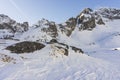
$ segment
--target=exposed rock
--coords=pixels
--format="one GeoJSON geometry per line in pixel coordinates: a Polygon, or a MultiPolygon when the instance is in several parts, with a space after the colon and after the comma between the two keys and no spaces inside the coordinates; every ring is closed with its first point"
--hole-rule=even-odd
{"type": "Polygon", "coordinates": [[[58,42],[58,44],[63,46],[67,49],[69,49],[69,46],[67,44],[61,43],[58,42]]]}
{"type": "Polygon", "coordinates": [[[101,25],[105,25],[105,24],[102,19],[99,19],[97,22],[97,24],[101,25]]]}
{"type": "Polygon", "coordinates": [[[13,26],[12,26],[7,23],[2,23],[4,24],[0,24],[0,29],[6,29],[13,33],[15,33],[15,28],[14,30],[13,26]]]}
{"type": "Polygon", "coordinates": [[[51,41],[47,43],[51,44],[53,43],[57,43],[59,42],[55,39],[51,39],[53,40],[49,40],[51,41]]]}
{"type": "Polygon", "coordinates": [[[49,24],[48,32],[49,36],[50,34],[52,38],[56,38],[58,36],[57,29],[55,23],[51,24],[49,24]]]}
{"type": "Polygon", "coordinates": [[[80,27],[79,30],[91,30],[96,27],[95,20],[95,18],[93,17],[91,18],[87,21],[86,22],[82,22],[80,27]]]}
{"type": "Polygon", "coordinates": [[[87,8],[83,10],[80,14],[80,15],[77,16],[77,24],[79,28],[80,32],[82,30],[93,30],[91,29],[95,28],[96,24],[95,23],[95,16],[93,14],[93,10],[89,8],[87,8]]]}
{"type": "Polygon", "coordinates": [[[18,53],[16,54],[24,53],[35,52],[33,51],[39,50],[45,47],[46,46],[40,43],[35,42],[23,41],[25,42],[21,42],[7,47],[6,49],[11,51],[13,53],[18,53]]]}
{"type": "Polygon", "coordinates": [[[41,20],[40,20],[36,26],[39,27],[41,27],[41,31],[45,32],[46,33],[52,37],[52,38],[56,38],[58,35],[57,28],[55,22],[50,21],[43,19],[41,20]]]}
{"type": "Polygon", "coordinates": [[[21,25],[24,29],[24,31],[27,31],[29,27],[29,23],[27,22],[23,22],[23,24],[21,25]]]}
{"type": "Polygon", "coordinates": [[[72,46],[66,45],[68,44],[58,42],[56,39],[53,39],[48,43],[51,44],[51,47],[53,51],[53,53],[52,51],[53,55],[59,54],[68,56],[69,54],[69,47],[74,51],[79,53],[83,53],[81,54],[85,53],[82,51],[82,49],[72,46]]]}
{"type": "Polygon", "coordinates": [[[94,11],[90,8],[86,8],[81,12],[85,14],[89,14],[94,11]]]}
{"type": "Polygon", "coordinates": [[[103,20],[101,14],[100,16],[100,12],[99,14],[96,10],[93,14],[95,18],[97,24],[100,25],[105,25],[104,21],[103,20]]]}
{"type": "Polygon", "coordinates": [[[68,53],[68,49],[62,47],[56,46],[59,50],[61,52],[63,52],[61,53],[65,55],[68,56],[69,52],[68,53]]]}
{"type": "Polygon", "coordinates": [[[102,15],[102,16],[106,18],[114,20],[112,19],[120,19],[120,9],[110,8],[102,8],[97,11],[102,15]]]}
{"type": "Polygon", "coordinates": [[[72,46],[70,46],[72,49],[73,50],[76,52],[82,53],[83,55],[84,51],[83,53],[82,49],[72,46]]]}
{"type": "Polygon", "coordinates": [[[58,42],[56,39],[52,39],[49,43],[50,43],[52,50],[52,55],[53,55],[57,56],[55,55],[60,54],[63,56],[63,55],[68,56],[69,53],[68,48],[69,50],[69,46],[66,44],[58,42]]]}
{"type": "Polygon", "coordinates": [[[64,33],[68,36],[70,36],[72,34],[72,30],[73,32],[76,26],[77,22],[76,18],[73,18],[73,17],[69,19],[63,24],[59,24],[61,32],[64,33]]]}
{"type": "Polygon", "coordinates": [[[15,64],[16,63],[16,59],[15,59],[12,57],[8,55],[4,54],[1,54],[0,52],[0,61],[1,61],[9,63],[11,62],[15,64]]]}
{"type": "Polygon", "coordinates": [[[59,45],[59,46],[63,46],[64,48],[69,49],[69,46],[66,44],[58,42],[56,39],[51,39],[53,40],[49,40],[51,41],[46,43],[50,44],[54,44],[55,43],[59,45]]]}
{"type": "Polygon", "coordinates": [[[0,14],[0,29],[6,29],[13,33],[18,32],[22,32],[27,31],[29,26],[28,22],[20,23],[18,23],[14,20],[10,18],[6,15],[2,14],[0,14]]]}

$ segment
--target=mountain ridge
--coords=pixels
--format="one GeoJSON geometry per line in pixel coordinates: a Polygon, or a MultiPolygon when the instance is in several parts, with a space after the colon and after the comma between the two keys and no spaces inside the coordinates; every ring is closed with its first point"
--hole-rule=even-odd
{"type": "MultiPolygon", "coordinates": [[[[80,14],[75,17],[72,17],[67,20],[66,21],[66,22],[59,24],[54,23],[56,22],[50,21],[44,18],[40,20],[35,24],[31,26],[30,27],[28,22],[20,23],[19,23],[5,15],[1,14],[0,17],[0,27],[1,31],[3,29],[8,30],[8,32],[10,35],[11,36],[7,35],[7,31],[2,32],[2,31],[0,32],[4,35],[0,37],[3,38],[16,38],[13,36],[18,36],[15,34],[21,34],[21,35],[25,33],[26,35],[26,33],[31,31],[34,35],[22,36],[23,38],[28,39],[30,38],[28,37],[33,37],[37,34],[38,34],[40,35],[36,37],[43,38],[45,37],[47,39],[43,40],[40,41],[50,41],[52,39],[57,39],[57,37],[61,37],[58,35],[62,34],[65,35],[69,37],[71,36],[75,29],[76,28],[78,28],[78,31],[82,31],[86,30],[91,31],[98,25],[102,25],[106,26],[105,23],[105,21],[120,19],[120,11],[119,9],[109,8],[101,8],[97,10],[93,10],[89,8],[85,8],[80,14]],[[41,35],[42,32],[45,35],[41,35]],[[47,38],[49,36],[49,40],[47,38]],[[35,32],[36,34],[33,33],[35,32]],[[33,28],[33,32],[32,30],[33,28]],[[39,31],[41,32],[38,32],[39,31]],[[36,33],[37,32],[39,33],[36,33]],[[42,37],[39,37],[40,36],[42,37]]],[[[38,41],[39,41],[39,39],[35,40],[38,41]]]]}
{"type": "Polygon", "coordinates": [[[119,10],[117,11],[114,9],[105,9],[105,12],[100,10],[91,10],[90,8],[86,8],[79,14],[74,18],[74,17],[69,18],[66,22],[60,24],[56,24],[55,22],[44,19],[40,20],[35,24],[31,26],[29,26],[26,31],[22,26],[17,26],[18,29],[20,27],[20,31],[15,28],[13,26],[19,22],[12,23],[15,21],[13,20],[8,21],[10,20],[5,21],[11,26],[0,29],[0,80],[17,80],[15,79],[22,80],[68,80],[120,80],[120,27],[119,10]],[[16,31],[14,33],[12,29],[16,31]],[[116,19],[117,15],[119,17],[116,19]]]}

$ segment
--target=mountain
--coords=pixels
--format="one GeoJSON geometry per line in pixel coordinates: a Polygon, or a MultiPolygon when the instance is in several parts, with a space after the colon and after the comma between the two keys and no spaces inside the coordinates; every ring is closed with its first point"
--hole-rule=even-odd
{"type": "MultiPolygon", "coordinates": [[[[106,13],[107,9],[112,14],[113,13],[115,14],[110,16],[113,17],[116,15],[116,17],[119,17],[119,14],[118,16],[119,10],[120,9],[104,8],[105,9],[101,8],[100,9],[93,11],[92,9],[88,8],[86,8],[78,15],[74,18],[74,17],[69,18],[66,22],[59,24],[54,23],[56,22],[50,21],[49,21],[45,19],[40,20],[30,28],[29,29],[29,30],[24,33],[23,34],[21,37],[18,38],[21,40],[35,41],[40,42],[48,42],[52,39],[55,39],[63,43],[66,43],[72,45],[77,44],[75,43],[79,42],[79,44],[78,47],[80,47],[79,45],[84,44],[90,44],[98,42],[97,39],[92,38],[92,36],[99,36],[101,34],[102,36],[104,32],[105,34],[103,35],[109,35],[112,27],[110,24],[110,26],[107,24],[112,23],[116,23],[120,20],[118,18],[116,19],[112,19],[106,16],[110,15],[110,13],[106,13]],[[73,44],[68,43],[69,40],[73,44]],[[106,32],[103,30],[108,29],[106,32]],[[84,35],[82,34],[86,34],[86,36],[84,35]],[[101,29],[96,29],[99,28],[101,29]],[[103,13],[104,11],[104,15],[103,13]],[[118,10],[118,13],[117,12],[118,10]],[[100,30],[102,31],[99,31],[100,30]]],[[[120,31],[116,31],[117,34],[120,31]]],[[[111,33],[112,35],[112,32],[111,33]]]]}
{"type": "MultiPolygon", "coordinates": [[[[33,25],[32,30],[33,31],[32,33],[34,34],[30,35],[30,36],[28,35],[26,36],[27,38],[28,39],[32,37],[40,37],[37,39],[42,39],[43,36],[48,36],[52,38],[52,39],[57,38],[58,38],[60,34],[65,34],[66,36],[70,36],[76,27],[80,28],[79,29],[79,31],[84,30],[91,30],[96,27],[96,24],[103,25],[105,24],[102,19],[100,15],[98,14],[94,14],[96,13],[91,10],[93,9],[87,8],[85,9],[77,16],[75,17],[77,18],[70,17],[72,18],[70,18],[65,22],[61,24],[56,24],[55,22],[46,20],[47,19],[43,19],[39,21],[38,22],[37,24],[33,25]],[[41,38],[39,34],[41,34],[41,32],[45,34],[43,35],[41,35],[41,38]],[[33,32],[34,32],[36,33],[34,33],[33,33],[33,32]],[[39,32],[37,33],[36,32],[39,32]]],[[[30,30],[27,32],[31,31],[31,28],[30,30]]]]}
{"type": "Polygon", "coordinates": [[[14,33],[21,33],[25,32],[24,36],[23,37],[28,39],[34,37],[36,38],[36,41],[40,40],[43,41],[51,41],[49,40],[58,38],[59,36],[59,35],[63,34],[69,37],[70,37],[76,28],[80,29],[77,31],[82,31],[86,30],[91,31],[96,27],[98,26],[96,25],[102,25],[106,26],[105,23],[107,21],[102,19],[113,20],[113,19],[117,20],[115,19],[120,19],[119,16],[120,11],[119,9],[109,8],[100,8],[99,10],[93,11],[92,9],[88,8],[87,8],[83,10],[79,15],[74,18],[74,17],[69,18],[67,21],[61,24],[56,24],[55,22],[51,21],[49,21],[43,18],[44,19],[40,20],[35,24],[31,27],[30,28],[28,22],[21,23],[17,23],[16,21],[11,19],[7,16],[2,14],[0,16],[0,29],[4,29],[9,31],[7,32],[14,33]],[[30,32],[31,32],[34,34],[26,34],[30,32]],[[47,39],[43,40],[43,37],[46,37],[46,38],[47,39]],[[50,38],[52,38],[48,40],[47,38],[47,36],[48,37],[50,38]],[[42,31],[42,35],[40,35],[41,33],[42,31]]]}
{"type": "Polygon", "coordinates": [[[67,20],[63,23],[57,24],[53,21],[49,21],[49,20],[43,18],[36,23],[31,26],[30,27],[28,22],[20,23],[19,23],[5,15],[1,14],[0,15],[0,80],[35,80],[120,80],[120,59],[119,61],[120,55],[120,26],[119,28],[120,22],[120,9],[110,8],[102,8],[95,10],[93,10],[89,8],[84,8],[76,17],[72,17],[67,20]]]}
{"type": "Polygon", "coordinates": [[[0,32],[2,34],[3,34],[0,38],[9,38],[13,37],[15,33],[21,33],[27,31],[29,26],[28,22],[21,23],[17,23],[17,22],[6,15],[2,14],[0,14],[0,30],[3,30],[1,31],[0,32]],[[8,36],[7,34],[8,31],[8,36]],[[11,35],[10,36],[10,34],[11,34],[11,35]]]}

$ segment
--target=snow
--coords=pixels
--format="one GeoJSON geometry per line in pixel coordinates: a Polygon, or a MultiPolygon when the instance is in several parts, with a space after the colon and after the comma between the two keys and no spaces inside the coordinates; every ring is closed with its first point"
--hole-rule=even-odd
{"type": "MultiPolygon", "coordinates": [[[[119,24],[120,20],[107,20],[104,25],[98,25],[91,31],[83,30],[85,31],[79,31],[78,27],[75,28],[75,29],[69,37],[67,36],[59,30],[58,32],[59,36],[57,38],[58,41],[62,43],[68,44],[68,46],[74,46],[80,48],[84,51],[84,54],[79,53],[75,52],[69,48],[69,55],[65,56],[61,54],[56,53],[57,56],[52,55],[53,51],[51,45],[46,43],[46,47],[40,50],[34,52],[21,54],[16,54],[6,50],[5,49],[7,46],[27,40],[28,41],[36,41],[40,39],[44,41],[44,40],[48,40],[48,41],[52,39],[49,35],[44,32],[41,31],[41,28],[45,27],[45,28],[49,27],[44,25],[48,23],[48,21],[44,19],[43,19],[36,25],[41,25],[38,27],[32,27],[27,31],[22,34],[16,34],[14,38],[20,39],[20,41],[12,40],[0,39],[0,80],[120,80],[120,29],[119,24]],[[9,62],[3,60],[4,57],[6,60],[6,54],[8,58],[9,57],[13,59],[9,62]]],[[[6,32],[4,33],[9,34],[7,30],[6,32]]],[[[2,35],[2,31],[0,35],[1,37],[2,35]]],[[[43,41],[39,41],[37,42],[41,42],[43,41]]],[[[90,17],[87,15],[86,15],[86,16],[90,17]]]]}
{"type": "Polygon", "coordinates": [[[10,30],[8,30],[2,29],[4,30],[0,30],[0,38],[2,38],[9,37],[15,35],[12,33],[8,31],[10,30]]]}
{"type": "Polygon", "coordinates": [[[36,28],[33,28],[26,32],[20,37],[19,38],[19,39],[24,40],[33,41],[37,41],[37,40],[41,42],[51,41],[49,40],[53,39],[48,35],[46,34],[48,33],[42,32],[40,27],[36,28]]]}
{"type": "MultiPolygon", "coordinates": [[[[50,45],[47,45],[46,47],[39,51],[36,51],[32,53],[27,54],[15,54],[11,53],[8,51],[4,50],[0,50],[0,53],[5,54],[12,57],[16,59],[16,64],[10,63],[2,63],[0,67],[0,80],[39,80],[119,80],[120,78],[120,65],[115,65],[120,63],[119,62],[120,55],[115,52],[113,54],[113,51],[108,51],[102,50],[104,51],[98,51],[95,53],[89,53],[89,56],[85,54],[76,53],[70,49],[69,50],[69,56],[61,56],[57,57],[53,56],[50,55],[51,51],[51,49],[50,45]],[[100,54],[101,53],[103,54],[100,54]],[[115,62],[117,63],[114,63],[115,62]]],[[[12,41],[11,41],[13,45],[16,42],[12,41]]],[[[8,45],[10,44],[5,44],[8,45]]]]}

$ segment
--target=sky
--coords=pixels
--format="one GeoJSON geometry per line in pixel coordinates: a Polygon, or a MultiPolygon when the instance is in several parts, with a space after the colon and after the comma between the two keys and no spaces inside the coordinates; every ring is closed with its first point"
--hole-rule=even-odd
{"type": "Polygon", "coordinates": [[[120,0],[73,0],[75,1],[71,0],[0,0],[0,14],[4,14],[7,15],[13,19],[19,22],[22,22],[27,21],[31,24],[33,24],[37,22],[39,20],[43,18],[47,19],[51,21],[56,21],[54,22],[60,23],[65,22],[68,18],[72,17],[76,17],[84,8],[88,8],[89,6],[89,8],[96,9],[102,7],[107,7],[120,8],[120,0]]]}

